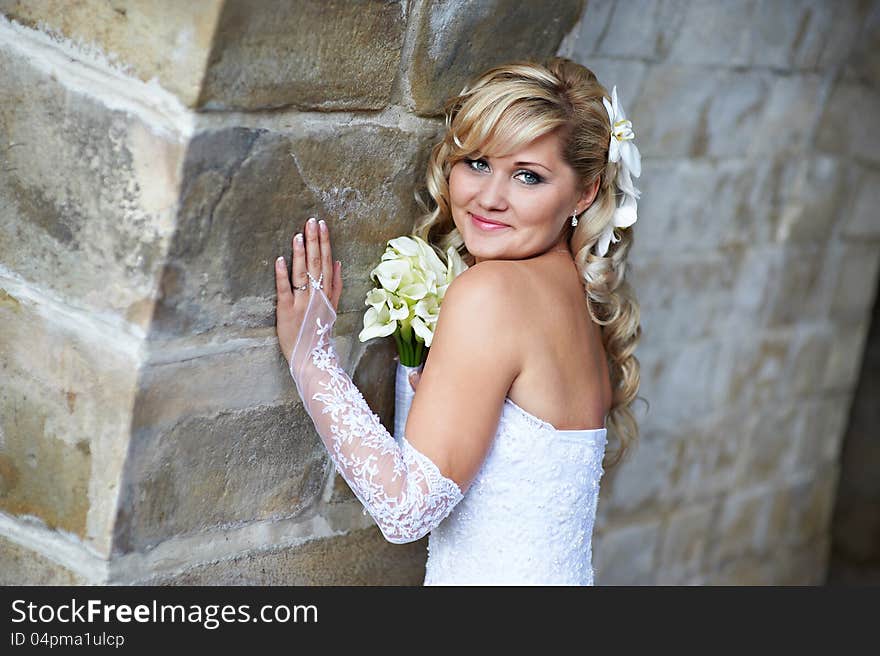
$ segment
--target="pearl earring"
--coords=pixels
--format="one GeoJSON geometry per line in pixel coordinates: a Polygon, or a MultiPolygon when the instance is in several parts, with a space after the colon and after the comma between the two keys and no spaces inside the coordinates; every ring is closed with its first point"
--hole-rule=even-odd
{"type": "Polygon", "coordinates": [[[577,212],[575,211],[572,216],[571,221],[571,225],[573,226],[577,226],[578,222],[577,216],[577,212]]]}

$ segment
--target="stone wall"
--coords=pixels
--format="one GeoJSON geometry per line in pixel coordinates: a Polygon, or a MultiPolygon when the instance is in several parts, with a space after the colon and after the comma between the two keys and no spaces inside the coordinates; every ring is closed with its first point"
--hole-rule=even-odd
{"type": "Polygon", "coordinates": [[[441,101],[487,65],[559,52],[592,67],[607,86],[617,85],[644,157],[643,195],[631,270],[643,307],[643,394],[650,402],[635,457],[603,481],[594,547],[597,584],[821,582],[842,431],[860,361],[877,276],[880,230],[875,211],[879,134],[865,117],[877,115],[877,2],[715,2],[487,1],[303,2],[220,0],[200,3],[0,0],[0,583],[322,584],[420,584],[427,542],[388,544],[334,469],[299,402],[275,340],[273,261],[308,215],[329,222],[346,279],[336,331],[338,347],[371,406],[389,427],[393,416],[393,343],[358,343],[368,274],[389,238],[410,230],[429,148],[442,129],[441,101]]]}
{"type": "Polygon", "coordinates": [[[589,2],[580,22],[563,43],[561,53],[588,64],[607,85],[616,84],[643,156],[642,192],[630,274],[641,298],[644,339],[639,352],[647,410],[642,412],[642,441],[631,462],[610,474],[603,485],[594,544],[597,582],[627,584],[821,584],[825,577],[830,541],[829,522],[839,475],[840,447],[859,370],[880,263],[880,220],[876,203],[880,169],[880,130],[872,117],[880,115],[879,2],[764,1],[760,2],[657,1],[589,2]]]}
{"type": "Polygon", "coordinates": [[[880,474],[880,405],[876,402],[880,395],[880,301],[879,297],[875,304],[858,386],[855,393],[841,456],[841,472],[832,521],[832,547],[827,581],[829,585],[880,585],[880,474]]]}

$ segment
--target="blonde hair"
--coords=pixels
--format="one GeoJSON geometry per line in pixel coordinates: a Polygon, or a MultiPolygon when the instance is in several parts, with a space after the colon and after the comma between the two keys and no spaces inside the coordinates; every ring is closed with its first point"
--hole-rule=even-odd
{"type": "Polygon", "coordinates": [[[612,128],[601,98],[611,96],[588,68],[566,58],[553,57],[541,63],[522,60],[491,68],[445,103],[446,130],[442,140],[433,146],[427,168],[426,187],[436,207],[429,209],[417,193],[417,201],[425,213],[417,219],[412,232],[433,246],[443,258],[449,245],[455,248],[469,267],[475,263],[455,225],[450,211],[448,179],[453,166],[464,158],[489,153],[511,153],[552,130],[560,129],[564,157],[585,188],[600,180],[596,198],[569,233],[568,243],[584,284],[591,319],[600,325],[613,389],[612,405],[606,423],[620,443],[607,465],[618,464],[638,438],[638,424],[631,407],[640,385],[640,364],[633,353],[642,333],[636,296],[624,277],[627,256],[633,241],[632,228],[615,228],[619,241],[611,243],[604,258],[590,251],[615,212],[617,163],[607,161],[612,128]]]}

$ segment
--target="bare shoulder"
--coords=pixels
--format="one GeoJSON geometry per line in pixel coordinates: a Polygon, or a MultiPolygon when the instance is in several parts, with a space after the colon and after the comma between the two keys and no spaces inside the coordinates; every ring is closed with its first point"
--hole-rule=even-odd
{"type": "Polygon", "coordinates": [[[486,261],[471,267],[458,276],[448,288],[443,300],[434,336],[405,427],[408,441],[437,465],[442,474],[454,480],[464,492],[478,472],[492,442],[509,389],[519,373],[518,349],[513,347],[516,331],[512,329],[510,309],[505,303],[510,285],[504,262],[486,261]]]}
{"type": "Polygon", "coordinates": [[[461,305],[480,310],[477,315],[481,316],[492,315],[501,320],[506,319],[516,308],[514,307],[522,297],[523,270],[516,261],[488,260],[472,266],[463,272],[452,282],[443,300],[443,307],[461,305]]]}

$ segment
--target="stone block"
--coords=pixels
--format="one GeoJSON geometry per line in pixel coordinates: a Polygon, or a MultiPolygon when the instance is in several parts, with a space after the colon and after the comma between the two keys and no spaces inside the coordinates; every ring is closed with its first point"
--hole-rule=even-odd
{"type": "Polygon", "coordinates": [[[801,0],[766,0],[750,4],[752,8],[748,33],[748,51],[746,59],[750,65],[770,67],[776,69],[787,69],[793,67],[796,61],[802,62],[812,44],[804,43],[805,39],[822,35],[823,31],[828,29],[829,10],[822,6],[825,3],[805,2],[801,0]],[[825,15],[816,16],[816,10],[824,11],[825,15]]]}
{"type": "MultiPolygon", "coordinates": [[[[649,59],[664,58],[677,41],[681,25],[690,9],[687,3],[681,0],[639,0],[632,2],[619,2],[615,3],[609,20],[596,47],[597,54],[610,57],[649,59]]],[[[581,24],[585,24],[589,18],[589,6],[593,3],[588,3],[588,12],[581,24]]]]}
{"type": "Polygon", "coordinates": [[[830,292],[828,283],[830,267],[821,265],[831,251],[825,243],[805,243],[803,244],[792,244],[774,253],[767,253],[770,260],[762,294],[766,325],[775,329],[807,322],[817,322],[827,317],[830,292]]]}
{"type": "Polygon", "coordinates": [[[0,0],[0,13],[24,25],[48,34],[72,58],[101,62],[144,81],[155,80],[188,107],[211,110],[226,109],[262,109],[289,106],[327,111],[345,109],[381,109],[389,102],[392,85],[397,74],[406,22],[404,1],[363,0],[353,3],[330,3],[313,0],[292,4],[279,0],[265,0],[257,5],[243,0],[213,1],[185,5],[166,0],[146,4],[130,0],[111,3],[89,0],[72,4],[57,0],[29,3],[13,0],[0,0]]]}
{"type": "Polygon", "coordinates": [[[210,110],[244,109],[251,110],[287,106],[324,111],[343,110],[378,110],[388,104],[393,82],[397,74],[406,23],[406,3],[401,0],[363,0],[351,2],[264,0],[256,6],[247,0],[227,0],[223,4],[209,55],[198,106],[210,110]]]}
{"type": "Polygon", "coordinates": [[[687,7],[684,18],[669,51],[668,58],[669,63],[680,63],[723,66],[746,66],[751,58],[751,44],[755,27],[754,18],[754,2],[721,3],[698,0],[687,7]]]}
{"type": "Polygon", "coordinates": [[[880,162],[880,131],[867,124],[863,127],[853,128],[853,123],[859,117],[867,117],[880,115],[880,90],[860,82],[841,78],[834,86],[824,107],[824,111],[820,120],[816,136],[816,146],[823,151],[838,155],[861,158],[873,164],[880,162]]]}
{"type": "Polygon", "coordinates": [[[705,577],[705,584],[712,586],[767,586],[772,585],[773,575],[771,566],[764,557],[745,556],[718,564],[715,568],[709,570],[705,577]]]}
{"type": "Polygon", "coordinates": [[[829,531],[840,469],[840,464],[833,462],[818,467],[807,475],[800,475],[789,482],[784,489],[784,497],[778,498],[777,503],[784,501],[784,515],[780,516],[775,528],[780,539],[778,543],[792,547],[806,545],[817,539],[824,539],[829,531]]]}
{"type": "Polygon", "coordinates": [[[821,393],[823,389],[822,373],[826,369],[833,337],[832,332],[827,324],[823,324],[817,329],[807,329],[797,332],[791,345],[790,388],[791,396],[804,397],[821,393]]]}
{"type": "MultiPolygon", "coordinates": [[[[844,73],[847,78],[861,81],[866,84],[876,86],[880,80],[880,6],[875,3],[870,3],[867,16],[864,21],[849,28],[862,28],[852,45],[852,54],[846,59],[844,73]]],[[[846,47],[850,44],[842,44],[846,47]]]]}
{"type": "Polygon", "coordinates": [[[184,417],[209,416],[226,411],[245,411],[261,405],[295,402],[299,400],[294,383],[287,368],[287,363],[274,339],[269,344],[220,349],[203,344],[201,352],[195,344],[190,343],[191,350],[158,349],[150,354],[152,359],[143,366],[138,381],[138,396],[132,412],[131,427],[133,431],[160,431],[172,428],[184,417]]]}
{"type": "Polygon", "coordinates": [[[517,2],[513,0],[487,0],[476,3],[453,3],[431,0],[425,3],[418,16],[413,48],[408,69],[409,92],[416,112],[421,115],[442,115],[444,100],[459,93],[472,77],[481,73],[487,68],[521,59],[540,59],[556,54],[564,35],[576,24],[583,6],[582,0],[548,0],[539,4],[517,2]]]}
{"type": "Polygon", "coordinates": [[[843,235],[848,238],[860,240],[880,240],[880,172],[864,167],[858,167],[857,178],[851,182],[855,197],[852,211],[844,218],[843,235]]]}
{"type": "Polygon", "coordinates": [[[832,252],[837,264],[830,309],[830,316],[836,321],[844,321],[853,324],[869,321],[878,285],[878,271],[880,271],[880,245],[866,241],[856,241],[839,244],[832,252]]]}
{"type": "Polygon", "coordinates": [[[602,485],[603,508],[604,514],[617,518],[647,514],[656,516],[661,508],[673,498],[678,486],[674,475],[677,457],[681,445],[674,433],[641,425],[638,442],[625,461],[608,471],[602,485]]]}
{"type": "Polygon", "coordinates": [[[171,429],[161,430],[149,426],[149,417],[138,416],[121,489],[115,546],[118,553],[148,549],[173,536],[189,535],[221,526],[234,526],[257,520],[286,519],[298,516],[312,509],[319,500],[332,464],[323,445],[316,436],[311,422],[299,402],[275,406],[257,406],[241,410],[232,409],[214,414],[183,416],[171,429]]]}
{"type": "Polygon", "coordinates": [[[628,117],[632,119],[637,137],[639,149],[643,157],[739,157],[747,154],[751,140],[743,135],[750,135],[756,130],[765,107],[773,79],[770,73],[761,70],[733,71],[713,71],[708,80],[705,68],[687,64],[653,65],[646,74],[639,97],[628,117]],[[684,121],[669,121],[668,116],[688,116],[684,121]],[[696,85],[693,80],[702,80],[696,85]]]}
{"type": "Polygon", "coordinates": [[[689,578],[681,576],[686,572],[692,576],[701,570],[705,552],[710,540],[712,525],[718,513],[718,502],[711,502],[685,506],[677,510],[665,520],[661,542],[658,572],[658,585],[675,585],[679,583],[662,583],[661,581],[671,577],[670,573],[674,573],[676,578],[689,578]]]}
{"type": "Polygon", "coordinates": [[[779,404],[796,398],[795,389],[791,383],[792,371],[798,354],[796,346],[795,332],[789,328],[754,334],[748,340],[730,345],[729,374],[722,397],[741,403],[743,407],[762,412],[771,404],[779,404]]]}
{"type": "Polygon", "coordinates": [[[333,538],[315,539],[293,547],[277,548],[244,554],[230,560],[201,564],[197,563],[183,571],[159,575],[137,583],[141,585],[184,586],[201,585],[384,586],[421,586],[424,580],[428,538],[400,545],[389,543],[377,528],[373,527],[333,538]]]}
{"type": "MultiPolygon", "coordinates": [[[[573,57],[573,59],[586,66],[596,75],[599,82],[607,89],[609,101],[614,87],[617,86],[618,102],[623,106],[628,118],[634,102],[639,95],[644,77],[647,70],[647,65],[641,61],[590,56],[573,57]]],[[[638,126],[634,124],[634,130],[637,142],[639,137],[638,126]]]]}
{"type": "Polygon", "coordinates": [[[48,586],[90,585],[99,582],[89,581],[67,567],[49,558],[5,537],[0,536],[0,585],[7,586],[35,585],[48,586]]]}
{"type": "Polygon", "coordinates": [[[826,391],[850,393],[856,385],[863,360],[864,345],[868,328],[868,322],[867,318],[852,326],[845,323],[836,324],[831,344],[827,367],[823,373],[823,384],[826,391]]]}
{"type": "Polygon", "coordinates": [[[851,395],[840,393],[806,401],[803,416],[803,425],[798,431],[799,435],[794,466],[796,471],[814,470],[835,461],[839,461],[844,435],[849,417],[851,395]]]}
{"type": "Polygon", "coordinates": [[[166,89],[178,96],[183,103],[191,107],[195,104],[201,89],[207,58],[213,42],[219,13],[225,3],[221,0],[192,3],[180,3],[173,0],[160,0],[144,3],[133,0],[117,0],[111,3],[100,0],[82,0],[72,3],[62,0],[43,0],[36,2],[21,0],[0,0],[0,13],[21,24],[47,34],[73,56],[81,55],[86,60],[98,58],[146,82],[155,78],[166,89]]]}
{"type": "MultiPolygon", "coordinates": [[[[743,160],[665,159],[644,161],[642,175],[637,184],[642,193],[639,209],[639,219],[636,225],[632,260],[635,265],[648,253],[667,258],[671,248],[678,248],[680,255],[698,253],[700,257],[709,257],[717,249],[748,251],[772,240],[775,229],[772,210],[777,202],[782,171],[770,161],[754,163],[743,160]],[[700,249],[687,248],[699,239],[700,249]]],[[[739,271],[740,276],[749,272],[739,271]]]]}
{"type": "Polygon", "coordinates": [[[657,574],[656,555],[660,529],[660,520],[654,520],[594,533],[592,548],[593,556],[594,584],[598,586],[654,585],[657,574]]]}
{"type": "Polygon", "coordinates": [[[709,251],[689,254],[676,258],[648,253],[633,255],[627,269],[627,277],[636,290],[640,305],[640,318],[645,342],[677,342],[708,338],[716,334],[736,334],[738,319],[747,322],[747,317],[734,318],[737,291],[740,282],[739,273],[741,257],[740,251],[709,251]]]}
{"type": "Polygon", "coordinates": [[[813,138],[829,89],[831,81],[830,76],[813,73],[801,73],[788,75],[775,75],[769,78],[768,98],[761,114],[749,135],[750,143],[747,155],[755,159],[770,158],[782,159],[788,153],[798,156],[811,149],[813,138]]]}
{"type": "Polygon", "coordinates": [[[871,15],[876,26],[877,12],[874,3],[859,2],[859,0],[846,0],[830,5],[820,0],[810,0],[809,5],[811,18],[794,59],[796,66],[830,69],[851,62],[858,52],[856,45],[860,44],[868,45],[861,39],[866,33],[864,29],[871,21],[871,15]]]}
{"type": "Polygon", "coordinates": [[[684,502],[694,503],[707,502],[732,489],[736,481],[736,473],[741,466],[742,459],[758,418],[752,415],[744,415],[737,403],[732,402],[718,413],[697,421],[690,422],[679,431],[679,454],[671,479],[676,482],[676,496],[684,502]]]}
{"type": "Polygon", "coordinates": [[[592,68],[591,63],[595,57],[598,46],[607,30],[616,4],[616,0],[592,0],[586,3],[579,20],[570,32],[564,38],[557,53],[561,56],[568,57],[592,68]]]}
{"type": "Polygon", "coordinates": [[[770,563],[770,569],[772,585],[779,586],[825,586],[831,549],[831,540],[829,536],[823,539],[817,539],[800,548],[780,550],[770,563]]]}
{"type": "Polygon", "coordinates": [[[0,49],[0,128],[4,149],[0,156],[6,173],[0,177],[0,233],[11,237],[0,240],[0,263],[46,292],[62,298],[69,306],[121,318],[142,329],[149,323],[154,289],[172,233],[177,202],[178,170],[184,150],[179,136],[156,124],[147,124],[130,112],[108,108],[102,101],[67,89],[51,72],[7,42],[0,49]]]}
{"type": "Polygon", "coordinates": [[[9,515],[34,516],[51,529],[75,534],[100,553],[109,554],[115,495],[127,447],[130,413],[138,367],[136,357],[110,329],[90,330],[82,318],[65,308],[35,301],[18,282],[0,279],[0,468],[0,508],[9,515]]]}
{"type": "MultiPolygon", "coordinates": [[[[418,211],[412,192],[425,157],[421,136],[373,125],[338,126],[328,123],[293,134],[237,128],[197,132],[190,145],[184,165],[179,222],[162,278],[150,337],[159,339],[198,334],[231,325],[240,329],[267,328],[275,324],[275,286],[273,261],[281,253],[290,264],[292,238],[311,215],[327,220],[335,259],[342,260],[344,285],[339,313],[356,312],[348,321],[354,325],[362,321],[364,296],[373,285],[368,275],[384,250],[384,239],[409,232],[418,211]]],[[[344,318],[335,333],[343,335],[344,318]]]]}
{"type": "Polygon", "coordinates": [[[774,497],[773,492],[761,487],[731,493],[726,496],[720,506],[720,511],[711,534],[707,562],[715,566],[745,557],[761,555],[770,547],[767,542],[767,527],[774,497]]]}
{"type": "Polygon", "coordinates": [[[780,190],[774,206],[775,240],[779,242],[792,242],[818,245],[827,242],[846,214],[847,196],[850,192],[848,179],[838,158],[818,155],[797,158],[784,163],[781,179],[780,190]]]}
{"type": "Polygon", "coordinates": [[[646,341],[637,354],[641,363],[641,384],[640,393],[651,405],[647,412],[647,420],[652,426],[670,429],[680,427],[682,422],[709,415],[723,404],[732,403],[727,393],[731,386],[733,347],[726,340],[704,339],[681,343],[655,345],[646,341]]]}
{"type": "Polygon", "coordinates": [[[848,0],[831,6],[821,0],[782,0],[723,3],[701,1],[689,4],[686,16],[669,54],[669,61],[676,63],[685,62],[711,66],[740,67],[750,66],[780,70],[829,68],[842,63],[847,59],[866,13],[865,3],[848,0]]]}

